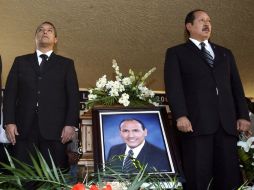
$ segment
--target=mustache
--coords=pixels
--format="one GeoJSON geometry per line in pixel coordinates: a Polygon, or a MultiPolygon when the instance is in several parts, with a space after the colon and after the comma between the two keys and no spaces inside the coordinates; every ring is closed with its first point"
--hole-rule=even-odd
{"type": "Polygon", "coordinates": [[[209,27],[205,25],[204,27],[203,25],[202,31],[210,31],[210,28],[209,27]]]}

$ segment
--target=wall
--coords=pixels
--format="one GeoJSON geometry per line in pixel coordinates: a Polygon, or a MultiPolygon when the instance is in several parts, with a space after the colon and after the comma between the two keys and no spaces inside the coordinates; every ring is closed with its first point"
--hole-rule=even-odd
{"type": "Polygon", "coordinates": [[[53,22],[56,26],[58,30],[58,40],[57,53],[74,59],[78,76],[79,82],[81,88],[88,88],[94,86],[96,79],[106,73],[110,79],[112,73],[111,62],[113,58],[117,59],[121,72],[126,73],[130,67],[135,71],[146,71],[155,66],[158,69],[153,74],[150,81],[150,87],[154,90],[164,90],[163,77],[163,67],[166,48],[184,42],[184,37],[183,33],[184,27],[184,20],[186,13],[193,9],[199,8],[207,10],[212,19],[213,28],[212,41],[230,48],[233,52],[237,61],[240,74],[244,84],[246,95],[254,97],[254,55],[253,51],[254,47],[254,0],[248,0],[138,0],[42,0],[0,0],[0,53],[2,57],[3,65],[3,83],[5,83],[6,78],[15,56],[29,53],[34,51],[34,35],[36,27],[42,22],[46,20],[53,22]]]}

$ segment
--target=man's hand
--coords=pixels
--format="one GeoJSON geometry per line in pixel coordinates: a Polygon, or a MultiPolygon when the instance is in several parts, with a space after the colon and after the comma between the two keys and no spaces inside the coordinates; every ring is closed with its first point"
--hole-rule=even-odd
{"type": "Polygon", "coordinates": [[[12,144],[13,145],[17,144],[16,143],[16,135],[20,135],[19,134],[17,130],[17,126],[14,124],[7,124],[5,127],[5,129],[6,135],[8,139],[12,144]]]}
{"type": "Polygon", "coordinates": [[[248,120],[242,119],[238,119],[237,122],[237,130],[241,132],[245,132],[244,133],[246,137],[250,137],[252,134],[251,129],[250,131],[251,124],[248,120]]]}
{"type": "Polygon", "coordinates": [[[185,132],[193,132],[192,126],[190,121],[189,120],[186,116],[184,116],[177,119],[177,127],[179,131],[187,133],[185,132]]]}
{"type": "Polygon", "coordinates": [[[64,144],[68,142],[73,138],[75,134],[75,130],[74,126],[65,126],[62,131],[61,138],[62,140],[60,141],[64,144]]]}

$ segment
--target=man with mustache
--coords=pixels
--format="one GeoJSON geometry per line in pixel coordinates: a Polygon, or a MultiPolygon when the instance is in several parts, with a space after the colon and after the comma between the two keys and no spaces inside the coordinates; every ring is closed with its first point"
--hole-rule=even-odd
{"type": "Polygon", "coordinates": [[[73,60],[56,54],[52,52],[57,42],[57,34],[55,26],[49,22],[44,22],[36,28],[35,37],[36,50],[34,53],[16,57],[13,64],[7,79],[5,89],[3,105],[4,121],[7,137],[13,145],[13,153],[16,158],[31,165],[31,161],[29,154],[35,155],[35,145],[42,154],[48,163],[51,164],[49,151],[57,167],[68,168],[68,162],[66,152],[66,143],[71,140],[75,132],[75,128],[78,124],[79,114],[79,95],[77,78],[73,60]]]}
{"type": "Polygon", "coordinates": [[[242,85],[233,55],[230,50],[210,42],[209,40],[211,33],[211,22],[210,18],[206,12],[202,10],[194,10],[187,14],[185,21],[185,27],[189,37],[188,42],[168,49],[166,55],[164,72],[165,88],[170,107],[173,115],[174,121],[179,133],[179,138],[183,169],[186,180],[185,189],[190,190],[206,190],[210,185],[210,189],[221,190],[228,190],[237,189],[242,183],[238,159],[237,150],[238,132],[244,132],[249,135],[250,125],[248,111],[242,85]]]}

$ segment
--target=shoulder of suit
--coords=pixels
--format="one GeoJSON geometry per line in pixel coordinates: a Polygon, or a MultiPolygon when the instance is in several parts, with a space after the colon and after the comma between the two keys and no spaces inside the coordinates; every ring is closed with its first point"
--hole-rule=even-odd
{"type": "Polygon", "coordinates": [[[146,142],[146,146],[148,146],[148,147],[158,151],[159,152],[164,151],[162,149],[147,141],[146,142]]]}
{"type": "Polygon", "coordinates": [[[35,53],[31,53],[29,54],[21,55],[16,57],[16,59],[23,59],[30,58],[35,55],[35,53]]]}
{"type": "Polygon", "coordinates": [[[227,48],[222,46],[209,41],[210,44],[213,49],[217,49],[222,51],[231,52],[231,50],[227,48]]]}
{"type": "Polygon", "coordinates": [[[64,57],[64,56],[53,53],[53,57],[54,55],[57,59],[61,60],[74,62],[73,61],[73,59],[66,57],[64,57]]]}
{"type": "Polygon", "coordinates": [[[179,44],[168,48],[168,50],[171,49],[180,49],[186,46],[187,43],[181,43],[183,44],[179,44]]]}

